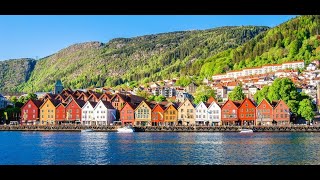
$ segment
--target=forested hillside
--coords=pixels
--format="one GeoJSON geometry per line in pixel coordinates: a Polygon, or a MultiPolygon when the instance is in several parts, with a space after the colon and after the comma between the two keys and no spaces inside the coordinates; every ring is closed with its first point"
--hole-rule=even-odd
{"type": "Polygon", "coordinates": [[[248,41],[260,33],[269,29],[267,27],[243,26],[241,27],[223,27],[206,30],[186,31],[149,35],[132,38],[117,38],[112,40],[105,44],[98,42],[91,42],[73,45],[58,52],[52,55],[39,60],[30,77],[27,82],[23,83],[14,90],[28,92],[33,88],[34,91],[48,91],[52,90],[55,80],[60,78],[66,87],[76,88],[80,88],[108,86],[115,86],[128,81],[136,81],[145,82],[175,77],[179,77],[185,74],[198,75],[205,59],[230,48],[234,48],[248,41]]]}
{"type": "Polygon", "coordinates": [[[25,58],[23,59],[15,59],[3,61],[0,61],[0,92],[8,92],[15,88],[20,84],[28,80],[29,77],[35,66],[36,62],[34,59],[25,58]]]}
{"type": "Polygon", "coordinates": [[[215,74],[222,73],[229,70],[237,70],[245,68],[261,66],[267,64],[276,64],[290,61],[301,60],[305,60],[306,64],[315,59],[320,59],[320,38],[319,34],[320,30],[320,15],[307,16],[300,16],[284,23],[265,32],[261,33],[251,40],[238,47],[233,49],[231,48],[216,55],[206,59],[200,73],[202,77],[209,77],[215,74]]]}

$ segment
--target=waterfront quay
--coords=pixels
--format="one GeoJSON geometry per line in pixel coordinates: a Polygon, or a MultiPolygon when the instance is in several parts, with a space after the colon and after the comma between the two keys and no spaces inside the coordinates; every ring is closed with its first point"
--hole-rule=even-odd
{"type": "MultiPolygon", "coordinates": [[[[280,126],[274,125],[276,126],[134,126],[135,132],[240,132],[241,129],[251,129],[255,132],[320,132],[320,126],[308,125],[284,125],[280,126]]],[[[81,132],[81,130],[90,129],[96,132],[116,132],[118,128],[122,126],[94,126],[72,125],[0,125],[0,131],[64,131],[77,132],[81,132]]]]}

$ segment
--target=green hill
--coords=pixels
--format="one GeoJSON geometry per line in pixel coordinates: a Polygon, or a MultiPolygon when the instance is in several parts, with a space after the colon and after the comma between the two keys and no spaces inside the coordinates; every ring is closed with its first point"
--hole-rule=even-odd
{"type": "Polygon", "coordinates": [[[320,30],[320,15],[309,15],[307,16],[300,16],[281,24],[267,31],[261,33],[254,38],[240,46],[236,48],[231,48],[225,51],[221,52],[214,56],[207,58],[204,65],[202,67],[200,73],[201,77],[210,77],[214,74],[222,73],[231,70],[237,70],[245,68],[261,66],[267,64],[275,64],[298,60],[305,60],[306,64],[310,63],[313,59],[320,59],[320,38],[319,34],[320,30]]]}
{"type": "Polygon", "coordinates": [[[3,61],[0,61],[0,92],[9,92],[14,89],[20,84],[27,81],[29,79],[30,75],[33,70],[35,66],[36,62],[34,59],[24,58],[22,59],[15,59],[3,61]]]}
{"type": "Polygon", "coordinates": [[[47,91],[52,90],[55,79],[61,79],[65,87],[78,88],[109,86],[115,86],[123,83],[127,81],[136,81],[147,82],[153,80],[158,80],[167,78],[178,77],[185,74],[198,75],[205,59],[230,48],[235,48],[256,36],[256,35],[269,29],[268,27],[244,26],[240,27],[223,27],[206,30],[185,31],[157,34],[131,38],[117,38],[112,40],[105,44],[98,42],[92,42],[76,44],[62,50],[52,55],[39,60],[31,74],[30,78],[14,90],[28,92],[33,88],[34,91],[47,91]]]}

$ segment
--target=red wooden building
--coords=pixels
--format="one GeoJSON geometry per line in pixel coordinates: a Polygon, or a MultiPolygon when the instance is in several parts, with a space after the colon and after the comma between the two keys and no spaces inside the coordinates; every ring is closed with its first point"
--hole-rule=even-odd
{"type": "Polygon", "coordinates": [[[85,103],[85,101],[77,99],[72,98],[72,100],[67,104],[65,108],[66,110],[66,123],[81,123],[82,108],[85,103]]]}
{"type": "Polygon", "coordinates": [[[39,122],[40,109],[39,109],[43,102],[39,100],[33,100],[29,99],[21,108],[21,124],[36,124],[38,120],[39,122]]]}
{"type": "Polygon", "coordinates": [[[65,123],[66,119],[66,104],[64,103],[60,103],[56,108],[56,114],[55,118],[56,124],[60,124],[65,123]]]}
{"type": "Polygon", "coordinates": [[[134,125],[134,113],[135,115],[134,111],[137,106],[138,105],[135,105],[129,102],[127,102],[121,110],[120,113],[120,120],[123,126],[124,125],[129,124],[134,125]]]}
{"type": "Polygon", "coordinates": [[[156,104],[152,110],[151,115],[151,125],[154,126],[163,125],[164,123],[164,113],[166,108],[161,104],[156,104]]]}
{"type": "Polygon", "coordinates": [[[240,121],[240,125],[255,125],[256,113],[256,107],[254,103],[248,98],[245,98],[242,102],[238,109],[238,117],[240,121]]]}
{"type": "Polygon", "coordinates": [[[273,113],[273,119],[276,121],[277,125],[289,124],[290,122],[290,113],[289,108],[283,100],[278,100],[280,101],[276,101],[272,102],[277,104],[274,106],[273,113]]]}
{"type": "Polygon", "coordinates": [[[221,119],[222,125],[240,125],[240,123],[238,117],[238,109],[241,103],[236,101],[231,101],[229,98],[224,105],[221,107],[221,119]]]}
{"type": "Polygon", "coordinates": [[[256,110],[256,125],[272,125],[273,119],[273,106],[265,99],[263,99],[257,107],[256,110]]]}

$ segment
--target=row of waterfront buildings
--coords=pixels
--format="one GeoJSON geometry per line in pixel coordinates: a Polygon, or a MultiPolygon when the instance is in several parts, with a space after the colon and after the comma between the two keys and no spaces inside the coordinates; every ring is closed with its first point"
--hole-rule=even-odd
{"type": "Polygon", "coordinates": [[[53,94],[49,93],[39,100],[29,100],[21,107],[21,124],[34,124],[47,125],[75,123],[86,125],[110,125],[118,123],[147,126],[180,125],[244,125],[267,124],[277,123],[280,124],[286,124],[290,123],[290,112],[288,107],[283,100],[270,102],[264,100],[258,105],[247,97],[242,101],[234,101],[228,100],[224,103],[219,103],[211,97],[207,102],[203,102],[195,105],[188,99],[178,103],[165,101],[159,103],[153,102],[147,102],[144,98],[130,94],[117,93],[113,95],[108,93],[98,93],[91,91],[85,92],[77,90],[73,91],[69,89],[65,89],[59,94],[53,94]]]}

